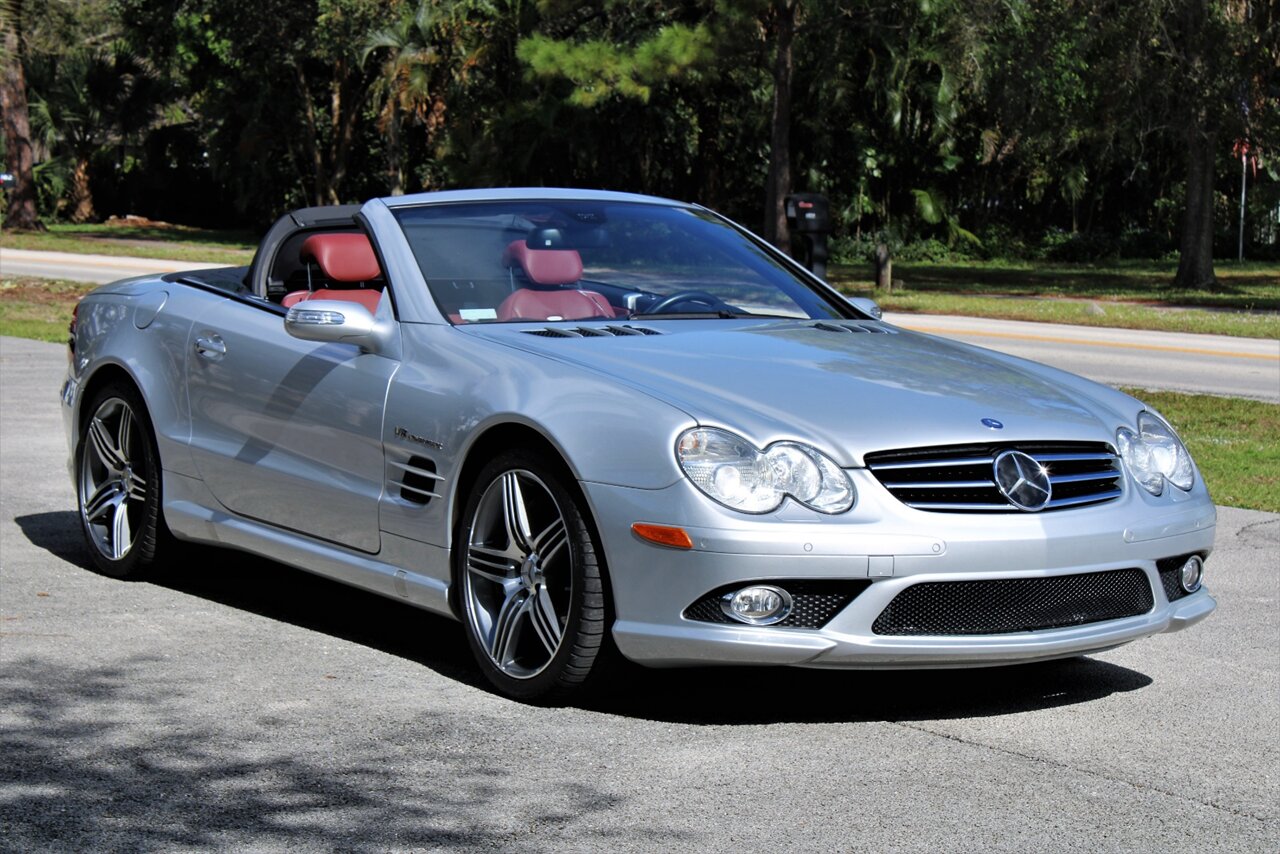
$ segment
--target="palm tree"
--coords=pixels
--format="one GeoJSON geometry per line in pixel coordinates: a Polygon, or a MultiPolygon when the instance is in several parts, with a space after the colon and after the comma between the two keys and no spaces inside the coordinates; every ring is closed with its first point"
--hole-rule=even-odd
{"type": "Polygon", "coordinates": [[[394,25],[370,31],[362,46],[362,65],[375,53],[382,53],[382,62],[372,91],[379,110],[377,128],[386,135],[387,171],[389,188],[392,196],[404,193],[402,124],[406,116],[425,124],[428,142],[432,141],[444,124],[446,107],[445,89],[448,78],[447,58],[441,48],[446,41],[449,18],[449,5],[427,0],[403,14],[394,25]]]}

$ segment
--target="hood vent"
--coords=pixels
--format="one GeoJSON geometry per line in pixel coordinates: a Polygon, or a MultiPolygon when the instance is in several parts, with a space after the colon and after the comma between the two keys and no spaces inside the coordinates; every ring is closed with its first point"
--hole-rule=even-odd
{"type": "Polygon", "coordinates": [[[622,325],[610,325],[599,327],[551,327],[533,330],[525,330],[525,334],[551,338],[585,338],[608,337],[649,336],[664,334],[651,328],[622,325]]]}
{"type": "Polygon", "coordinates": [[[845,321],[840,322],[834,321],[819,321],[812,324],[812,328],[834,333],[850,333],[897,334],[897,330],[879,323],[871,322],[845,321]]]}

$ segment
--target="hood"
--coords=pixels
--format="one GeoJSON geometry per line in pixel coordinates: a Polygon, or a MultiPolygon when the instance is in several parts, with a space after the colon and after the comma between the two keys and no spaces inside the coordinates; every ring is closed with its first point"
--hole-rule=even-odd
{"type": "Polygon", "coordinates": [[[684,409],[702,424],[734,430],[762,446],[783,439],[806,441],[833,455],[842,466],[860,466],[864,454],[876,451],[950,444],[1037,441],[1113,441],[1115,428],[1125,419],[1107,396],[1127,401],[1128,397],[1061,372],[970,346],[869,321],[677,321],[574,325],[465,326],[466,331],[600,373],[684,409]],[[649,334],[609,334],[618,330],[648,329],[649,334]],[[1002,423],[1000,430],[983,425],[983,418],[1002,423]]]}

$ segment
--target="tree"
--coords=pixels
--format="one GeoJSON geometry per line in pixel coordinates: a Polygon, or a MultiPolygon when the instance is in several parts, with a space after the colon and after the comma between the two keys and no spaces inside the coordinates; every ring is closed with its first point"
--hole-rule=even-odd
{"type": "Polygon", "coordinates": [[[0,109],[3,113],[3,126],[7,168],[16,178],[15,186],[7,195],[4,226],[19,230],[44,230],[37,214],[33,158],[25,76],[23,26],[26,9],[22,0],[10,0],[0,7],[0,25],[3,29],[3,71],[0,77],[0,109]]]}

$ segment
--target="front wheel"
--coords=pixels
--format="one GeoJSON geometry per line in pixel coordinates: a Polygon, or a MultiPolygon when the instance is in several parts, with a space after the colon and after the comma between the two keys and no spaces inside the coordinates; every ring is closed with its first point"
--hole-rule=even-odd
{"type": "Polygon", "coordinates": [[[524,450],[502,453],[482,470],[466,502],[455,541],[454,578],[461,593],[459,603],[471,650],[488,679],[503,693],[521,700],[558,701],[580,688],[598,664],[605,638],[607,601],[602,560],[591,525],[578,498],[567,489],[559,468],[542,455],[524,450]]]}
{"type": "Polygon", "coordinates": [[[77,492],[80,521],[94,564],[104,574],[119,578],[139,578],[150,572],[169,541],[160,510],[161,465],[144,404],[134,388],[115,383],[103,389],[89,403],[79,440],[77,467],[77,492]]]}

